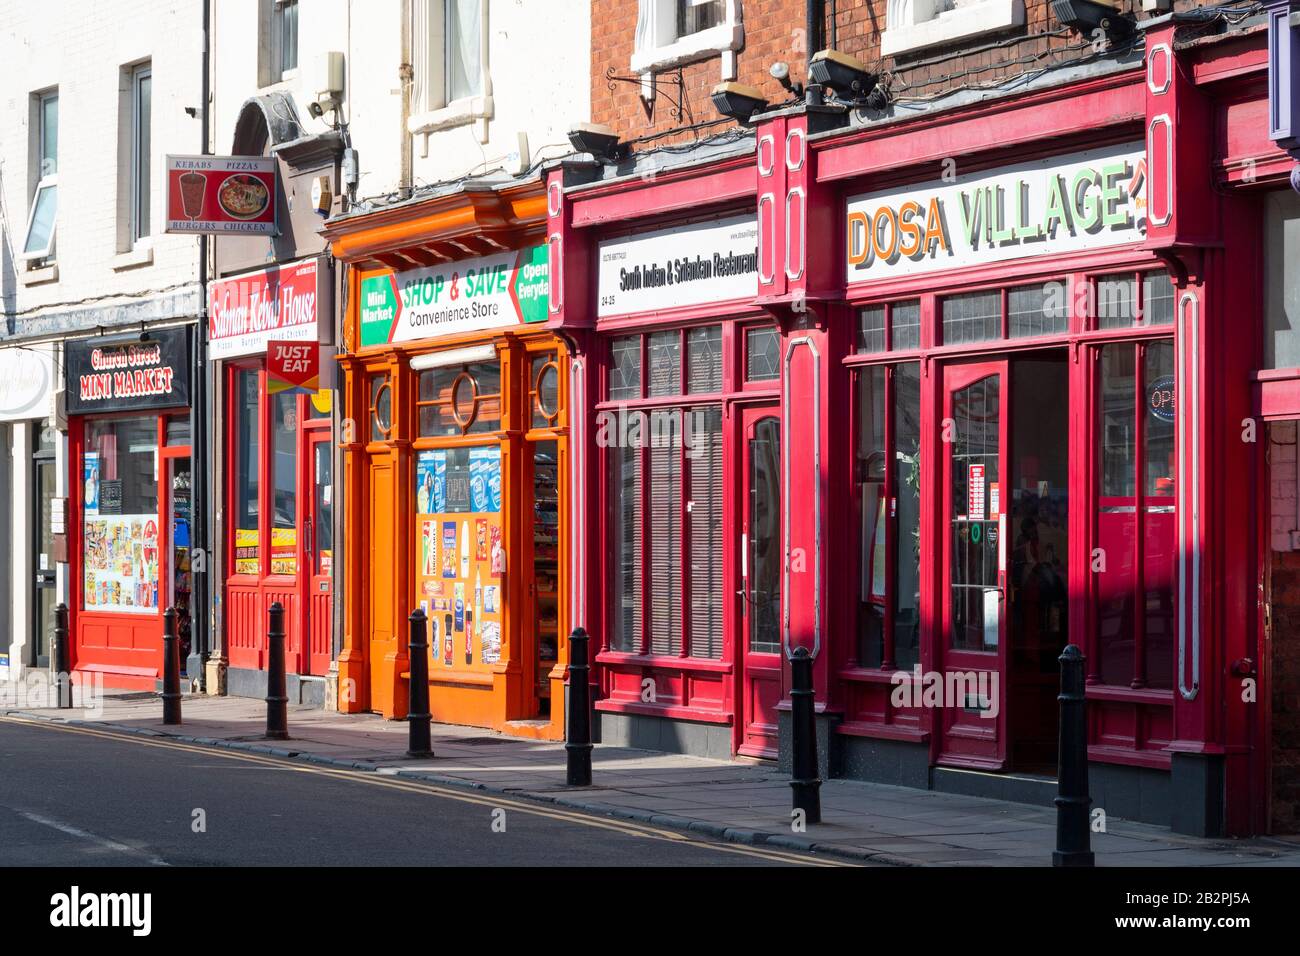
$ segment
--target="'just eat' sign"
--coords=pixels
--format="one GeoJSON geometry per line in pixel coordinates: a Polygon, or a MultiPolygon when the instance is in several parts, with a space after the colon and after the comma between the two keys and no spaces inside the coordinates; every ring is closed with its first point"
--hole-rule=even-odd
{"type": "Polygon", "coordinates": [[[313,342],[287,341],[269,341],[267,345],[267,367],[268,393],[312,394],[318,391],[320,386],[320,346],[313,342]]]}
{"type": "Polygon", "coordinates": [[[1032,256],[1065,254],[1141,241],[1146,232],[1145,149],[1142,143],[1128,143],[996,169],[965,173],[959,159],[938,181],[853,197],[847,203],[847,280],[852,283],[946,269],[955,269],[1032,256]]]}

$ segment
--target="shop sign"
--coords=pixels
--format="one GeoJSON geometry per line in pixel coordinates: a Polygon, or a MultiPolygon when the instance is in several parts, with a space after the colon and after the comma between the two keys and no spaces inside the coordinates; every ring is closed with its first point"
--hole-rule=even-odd
{"type": "Polygon", "coordinates": [[[757,218],[751,214],[609,240],[599,244],[598,267],[598,314],[601,318],[756,297],[758,285],[757,218]]]}
{"type": "Polygon", "coordinates": [[[266,353],[269,341],[292,342],[320,342],[326,339],[322,325],[329,318],[329,270],[321,267],[318,260],[313,258],[209,284],[209,356],[216,360],[266,353]]]}
{"type": "Polygon", "coordinates": [[[167,175],[167,233],[232,233],[262,235],[276,235],[277,187],[277,160],[272,157],[229,157],[168,155],[166,159],[167,175]]]}
{"type": "Polygon", "coordinates": [[[537,247],[400,272],[368,277],[361,282],[359,314],[361,347],[546,321],[549,290],[549,264],[546,246],[537,247]]]}
{"type": "Polygon", "coordinates": [[[21,346],[0,349],[0,422],[47,417],[50,413],[49,402],[54,384],[54,368],[51,345],[21,346]]]}
{"type": "Polygon", "coordinates": [[[190,402],[190,363],[188,330],[183,328],[149,330],[144,340],[137,334],[69,341],[65,345],[65,364],[67,381],[66,412],[71,415],[78,415],[188,406],[190,402]]]}
{"type": "Polygon", "coordinates": [[[1176,415],[1175,382],[1173,376],[1163,376],[1154,381],[1148,388],[1148,406],[1153,417],[1162,422],[1169,423],[1174,422],[1176,415]]]}
{"type": "Polygon", "coordinates": [[[313,395],[320,389],[321,347],[315,343],[289,342],[272,341],[267,344],[267,389],[269,394],[306,394],[313,395]]]}
{"type": "Polygon", "coordinates": [[[958,169],[953,176],[911,187],[872,193],[850,198],[847,209],[847,279],[850,283],[940,270],[948,270],[1032,256],[1065,254],[1142,241],[1146,233],[1145,150],[1142,143],[1128,143],[981,172],[964,174],[958,169]]]}

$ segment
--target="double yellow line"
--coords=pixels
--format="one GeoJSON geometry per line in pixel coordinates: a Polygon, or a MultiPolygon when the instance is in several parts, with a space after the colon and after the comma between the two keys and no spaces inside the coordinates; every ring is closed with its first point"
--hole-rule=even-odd
{"type": "Polygon", "coordinates": [[[510,811],[638,837],[689,845],[699,848],[795,865],[826,867],[855,866],[850,862],[766,848],[702,840],[680,832],[581,812],[536,805],[509,798],[469,792],[426,782],[383,775],[370,771],[350,770],[303,763],[267,755],[159,738],[146,737],[81,726],[75,726],[12,716],[0,716],[0,721],[51,731],[111,739],[119,742],[178,751],[260,765],[284,771],[326,776],[354,783],[452,800],[494,809],[503,808],[510,811]]]}

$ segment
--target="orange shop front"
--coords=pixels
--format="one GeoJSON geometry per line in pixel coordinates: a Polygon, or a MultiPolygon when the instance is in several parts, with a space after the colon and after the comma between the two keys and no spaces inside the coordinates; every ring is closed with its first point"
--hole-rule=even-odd
{"type": "MultiPolygon", "coordinates": [[[[409,697],[409,616],[418,607],[428,620],[430,707],[433,719],[549,739],[562,737],[567,614],[567,349],[546,327],[547,262],[545,248],[516,234],[525,244],[470,257],[465,250],[494,248],[483,242],[438,242],[435,213],[426,239],[356,261],[349,284],[348,349],[341,359],[351,436],[345,435],[348,615],[339,667],[340,707],[404,717],[409,697]]],[[[383,232],[352,223],[333,227],[348,234],[335,242],[336,254],[367,247],[383,232]]]]}

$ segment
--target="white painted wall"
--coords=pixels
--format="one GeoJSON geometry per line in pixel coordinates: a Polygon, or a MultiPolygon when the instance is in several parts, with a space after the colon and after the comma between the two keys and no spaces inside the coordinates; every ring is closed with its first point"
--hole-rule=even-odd
{"type": "Polygon", "coordinates": [[[22,273],[22,262],[0,263],[0,304],[6,312],[18,312],[16,335],[23,335],[23,319],[74,302],[80,307],[182,286],[197,280],[197,240],[191,236],[164,236],[164,154],[199,152],[201,119],[187,115],[184,108],[200,106],[201,0],[45,0],[0,0],[0,187],[4,257],[21,251],[36,174],[33,168],[32,94],[55,86],[59,91],[59,200],[55,253],[57,280],[28,286],[3,267],[22,273]],[[121,190],[130,193],[129,171],[119,164],[119,133],[124,121],[119,92],[123,66],[152,59],[152,237],[144,244],[152,249],[152,262],[127,266],[119,256],[124,251],[118,225],[121,190]]]}
{"type": "MultiPolygon", "coordinates": [[[[585,0],[488,0],[488,68],[493,101],[492,118],[430,133],[413,135],[412,172],[417,187],[489,171],[518,149],[518,132],[528,134],[531,161],[570,152],[566,134],[572,125],[590,118],[590,3],[585,0]]],[[[304,127],[310,132],[325,132],[329,114],[317,121],[308,115],[318,54],[332,50],[344,52],[346,84],[342,112],[360,161],[359,200],[396,191],[402,162],[401,63],[402,0],[300,0],[298,69],[294,76],[269,88],[291,92],[304,127]]],[[[219,153],[231,149],[235,121],[245,100],[258,93],[258,7],[260,0],[221,0],[215,5],[213,35],[214,150],[219,153]]],[[[409,0],[413,4],[431,4],[431,15],[441,17],[442,0],[409,0]]]]}

